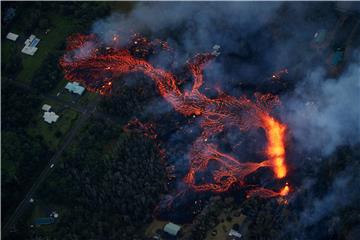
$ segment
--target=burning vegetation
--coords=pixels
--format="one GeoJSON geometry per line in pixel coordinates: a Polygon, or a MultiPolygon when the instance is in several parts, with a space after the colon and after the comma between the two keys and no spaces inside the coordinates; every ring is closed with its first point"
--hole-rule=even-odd
{"type": "MultiPolygon", "coordinates": [[[[272,109],[280,103],[278,97],[268,94],[256,94],[252,97],[242,96],[238,98],[228,95],[217,88],[218,96],[211,98],[202,93],[200,89],[204,82],[203,70],[219,53],[217,52],[198,54],[187,61],[187,67],[192,76],[193,82],[191,89],[181,89],[178,83],[184,81],[171,72],[154,66],[147,60],[148,56],[161,50],[172,51],[166,43],[159,40],[151,41],[137,34],[124,46],[119,43],[121,36],[114,36],[112,45],[104,45],[96,35],[84,35],[78,34],[68,37],[67,53],[60,60],[60,64],[65,73],[65,78],[71,81],[78,81],[84,84],[88,90],[98,92],[102,95],[108,96],[112,94],[113,81],[125,74],[140,72],[154,81],[160,95],[179,113],[187,117],[198,117],[200,121],[201,133],[194,141],[188,154],[189,168],[187,173],[183,180],[190,189],[201,192],[210,191],[218,193],[228,191],[230,187],[237,185],[247,188],[247,196],[255,196],[267,197],[286,196],[289,192],[291,187],[287,184],[277,191],[247,184],[245,178],[261,168],[269,168],[273,171],[275,179],[283,179],[287,177],[286,154],[286,144],[285,140],[286,126],[274,117],[271,113],[272,109]],[[222,152],[214,139],[215,135],[219,134],[224,131],[225,127],[235,127],[242,131],[247,131],[260,128],[264,130],[267,141],[263,156],[263,160],[259,162],[251,161],[244,162],[227,153],[222,152]],[[198,181],[196,175],[210,171],[211,177],[198,181]],[[217,165],[215,169],[208,168],[213,163],[217,165]]],[[[124,128],[129,129],[130,125],[141,127],[149,137],[156,139],[156,133],[147,125],[136,120],[124,128]]],[[[273,79],[287,72],[274,73],[273,79]]]]}

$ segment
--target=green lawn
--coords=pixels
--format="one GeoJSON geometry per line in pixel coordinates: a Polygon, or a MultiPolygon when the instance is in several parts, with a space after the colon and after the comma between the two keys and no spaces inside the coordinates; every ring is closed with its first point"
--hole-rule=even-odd
{"type": "Polygon", "coordinates": [[[18,43],[19,42],[15,43],[9,40],[5,39],[2,42],[1,53],[1,57],[2,61],[8,61],[9,58],[12,53],[12,50],[15,49],[17,49],[13,51],[20,51],[22,50],[18,48],[20,47],[18,43]]]}
{"type": "Polygon", "coordinates": [[[78,117],[78,113],[70,109],[65,108],[60,106],[55,103],[50,101],[45,102],[53,107],[50,111],[54,110],[56,114],[60,116],[57,122],[50,124],[44,122],[43,117],[43,111],[39,108],[39,113],[36,117],[36,124],[28,127],[27,131],[30,135],[42,137],[51,150],[55,150],[56,149],[66,133],[69,131],[73,123],[78,117]]]}
{"type": "Polygon", "coordinates": [[[73,30],[73,24],[72,20],[62,17],[54,15],[51,20],[53,25],[50,31],[46,36],[44,32],[37,32],[33,33],[40,39],[38,46],[38,50],[33,57],[28,55],[22,54],[23,58],[23,69],[18,76],[18,80],[29,84],[35,72],[41,65],[50,52],[51,52],[58,48],[59,46],[64,40],[73,30]]]}
{"type": "Polygon", "coordinates": [[[64,79],[63,78],[51,92],[50,94],[56,96],[60,99],[61,99],[70,103],[74,100],[76,100],[76,104],[80,107],[82,106],[86,106],[88,103],[94,100],[98,97],[98,94],[85,90],[85,92],[80,96],[75,95],[72,93],[65,89],[65,85],[69,82],[68,81],[64,79]],[[59,96],[56,95],[60,92],[59,96]]]}
{"type": "Polygon", "coordinates": [[[100,96],[96,93],[91,92],[87,91],[85,91],[85,92],[79,100],[78,102],[80,106],[85,106],[90,102],[94,101],[97,97],[98,97],[100,96]]]}
{"type": "Polygon", "coordinates": [[[53,204],[49,204],[40,199],[37,198],[32,208],[31,215],[28,219],[27,225],[34,225],[38,232],[39,231],[46,235],[50,234],[56,227],[56,222],[52,224],[49,225],[35,226],[34,223],[36,219],[45,217],[49,217],[49,210],[54,211],[58,213],[60,218],[63,213],[63,212],[67,210],[59,206],[53,204]]]}

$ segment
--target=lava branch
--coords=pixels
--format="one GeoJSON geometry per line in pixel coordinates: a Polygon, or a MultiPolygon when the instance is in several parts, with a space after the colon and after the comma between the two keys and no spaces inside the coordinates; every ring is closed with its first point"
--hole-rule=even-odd
{"type": "MultiPolygon", "coordinates": [[[[276,178],[280,179],[286,177],[287,173],[284,135],[287,127],[270,115],[270,109],[280,102],[276,96],[255,94],[255,100],[253,101],[243,96],[239,98],[227,95],[219,90],[219,95],[215,98],[210,99],[199,91],[204,82],[202,69],[219,54],[210,53],[198,54],[186,63],[193,77],[193,85],[191,90],[181,91],[177,84],[178,80],[171,72],[155,67],[143,58],[136,58],[129,47],[102,47],[96,36],[92,35],[87,36],[78,34],[69,38],[67,52],[60,60],[60,64],[64,71],[66,80],[78,81],[85,85],[89,91],[96,91],[103,95],[111,95],[113,81],[122,75],[134,72],[140,72],[149,77],[154,81],[160,95],[173,106],[176,111],[186,116],[200,116],[201,135],[195,140],[189,153],[190,168],[184,179],[186,184],[196,191],[205,191],[222,192],[227,191],[235,182],[243,186],[245,177],[263,167],[267,167],[272,169],[276,178]],[[208,140],[213,136],[223,131],[226,126],[234,126],[244,131],[256,128],[264,129],[267,140],[267,145],[264,154],[267,159],[259,163],[253,162],[241,162],[232,156],[219,151],[217,145],[208,140]],[[206,171],[209,161],[216,161],[221,166],[212,172],[212,182],[196,183],[195,177],[198,172],[206,171]]],[[[248,196],[259,195],[264,197],[285,196],[291,190],[287,184],[278,192],[268,189],[257,187],[249,191],[248,196]]],[[[139,52],[139,49],[135,48],[135,52],[139,52]]],[[[145,45],[148,41],[142,41],[145,45]]]]}

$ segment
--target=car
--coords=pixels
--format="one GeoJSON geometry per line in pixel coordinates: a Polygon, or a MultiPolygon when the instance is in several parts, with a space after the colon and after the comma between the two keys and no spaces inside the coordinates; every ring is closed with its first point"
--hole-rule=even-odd
{"type": "Polygon", "coordinates": [[[54,164],[52,164],[51,163],[50,168],[53,168],[54,166],[54,164]]]}

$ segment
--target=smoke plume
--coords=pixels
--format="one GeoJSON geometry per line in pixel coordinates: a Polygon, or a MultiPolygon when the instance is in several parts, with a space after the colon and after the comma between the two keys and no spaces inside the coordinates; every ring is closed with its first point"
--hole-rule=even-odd
{"type": "MultiPolygon", "coordinates": [[[[311,58],[313,51],[309,46],[315,33],[320,29],[332,30],[338,19],[338,14],[335,9],[340,4],[328,3],[324,4],[314,3],[289,3],[273,2],[261,3],[257,2],[237,3],[183,3],[138,3],[129,13],[114,13],[107,18],[96,22],[91,31],[101,37],[104,42],[111,42],[115,33],[125,39],[138,32],[152,38],[159,38],[168,42],[175,51],[174,56],[180,67],[188,58],[199,52],[210,52],[214,44],[220,44],[221,55],[205,71],[205,82],[211,86],[216,86],[237,97],[250,91],[242,85],[251,84],[256,86],[268,83],[272,73],[283,68],[289,68],[289,76],[285,81],[292,86],[279,92],[283,105],[280,111],[281,120],[288,125],[289,135],[295,142],[293,146],[298,152],[326,157],[334,153],[337,148],[344,145],[354,146],[360,142],[360,51],[353,51],[353,58],[347,59],[346,69],[337,77],[329,77],[325,59],[311,58]],[[298,66],[301,61],[301,70],[290,67],[298,66]]],[[[348,192],[344,189],[358,189],[359,178],[355,175],[357,167],[348,167],[336,177],[327,193],[320,197],[311,197],[303,210],[299,213],[301,225],[306,228],[317,224],[326,217],[336,215],[339,210],[359,200],[359,191],[348,192]]],[[[157,99],[146,107],[146,112],[164,113],[171,110],[157,99]]],[[[161,54],[151,59],[152,63],[166,65],[161,54]]],[[[169,140],[178,142],[185,137],[177,131],[169,140]]],[[[306,186],[310,179],[306,178],[302,180],[303,188],[311,190],[314,186],[306,186]]],[[[186,161],[183,155],[174,157],[179,159],[177,166],[186,161]]],[[[311,161],[306,164],[316,167],[320,163],[311,161]]],[[[181,143],[186,152],[188,143],[181,143]]],[[[229,135],[229,140],[238,138],[234,135],[229,135]]],[[[302,171],[301,166],[297,166],[296,171],[302,171]]],[[[317,239],[311,235],[308,239],[317,239]]],[[[355,10],[360,8],[357,4],[355,10]]]]}

